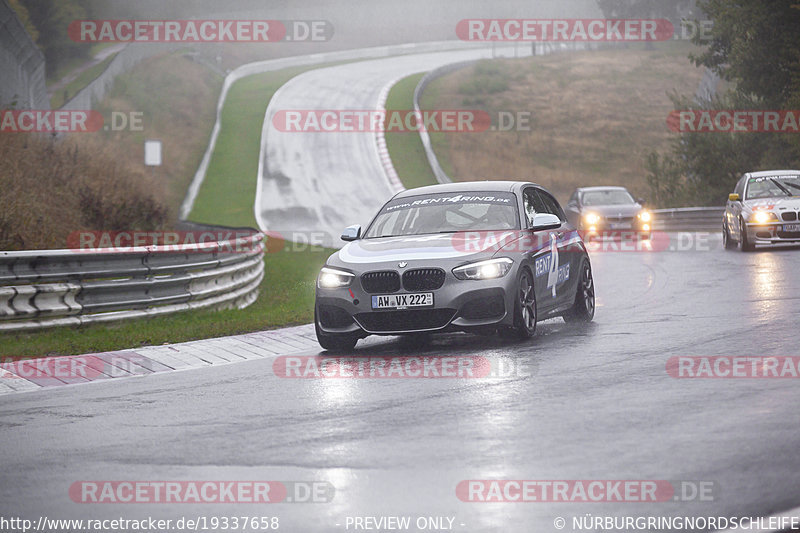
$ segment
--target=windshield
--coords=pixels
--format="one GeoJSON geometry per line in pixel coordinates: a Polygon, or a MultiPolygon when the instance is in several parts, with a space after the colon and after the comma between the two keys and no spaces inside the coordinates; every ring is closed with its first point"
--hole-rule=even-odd
{"type": "Polygon", "coordinates": [[[608,190],[603,190],[584,192],[582,198],[582,202],[584,206],[598,206],[615,205],[634,204],[635,202],[631,195],[626,190],[614,189],[610,189],[608,190]]]}
{"type": "Polygon", "coordinates": [[[786,175],[784,176],[766,176],[750,178],[748,182],[745,199],[749,200],[752,199],[771,198],[800,195],[800,176],[796,175],[786,175]]]}
{"type": "Polygon", "coordinates": [[[515,197],[512,193],[467,192],[458,194],[448,193],[401,198],[388,203],[384,206],[367,231],[364,238],[372,238],[443,233],[454,233],[464,231],[481,231],[519,229],[519,220],[515,197]]]}

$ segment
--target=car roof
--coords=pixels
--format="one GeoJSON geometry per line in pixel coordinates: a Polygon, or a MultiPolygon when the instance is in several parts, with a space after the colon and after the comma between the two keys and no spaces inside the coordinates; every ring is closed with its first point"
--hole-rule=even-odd
{"type": "Polygon", "coordinates": [[[775,170],[773,171],[766,171],[750,172],[746,173],[751,177],[774,176],[785,175],[800,175],[800,170],[775,170]]]}
{"type": "Polygon", "coordinates": [[[577,191],[582,192],[598,191],[611,190],[623,190],[627,191],[626,187],[618,186],[593,186],[591,187],[586,187],[578,188],[577,191]]]}
{"type": "Polygon", "coordinates": [[[534,183],[522,181],[488,181],[472,181],[425,186],[403,191],[394,196],[395,199],[429,194],[448,193],[483,192],[515,192],[528,185],[542,187],[534,183]]]}

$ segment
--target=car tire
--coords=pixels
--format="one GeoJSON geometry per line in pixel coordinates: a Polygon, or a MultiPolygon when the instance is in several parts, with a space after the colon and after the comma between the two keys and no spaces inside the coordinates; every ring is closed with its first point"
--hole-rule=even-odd
{"type": "Polygon", "coordinates": [[[746,226],[744,221],[740,219],[740,231],[739,246],[742,252],[749,252],[754,250],[755,246],[748,241],[746,226]]]}
{"type": "Polygon", "coordinates": [[[723,237],[723,243],[724,249],[729,250],[736,249],[737,243],[731,239],[730,234],[727,227],[727,224],[723,223],[722,231],[723,237]]]}
{"type": "Polygon", "coordinates": [[[589,322],[593,320],[595,309],[595,294],[593,278],[590,263],[584,258],[581,263],[580,276],[576,290],[575,300],[571,309],[563,315],[564,320],[569,323],[576,322],[589,322]]]}
{"type": "Polygon", "coordinates": [[[511,336],[521,339],[528,339],[535,335],[538,316],[537,315],[537,308],[533,278],[529,269],[523,267],[520,274],[514,301],[514,324],[510,331],[511,336]]]}
{"type": "Polygon", "coordinates": [[[316,315],[315,317],[314,324],[318,342],[323,349],[334,352],[348,351],[354,348],[359,338],[359,335],[349,334],[333,334],[324,332],[320,329],[316,315]]]}

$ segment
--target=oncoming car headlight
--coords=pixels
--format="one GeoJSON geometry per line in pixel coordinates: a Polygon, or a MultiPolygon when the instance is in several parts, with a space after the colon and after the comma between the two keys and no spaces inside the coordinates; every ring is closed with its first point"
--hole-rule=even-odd
{"type": "Polygon", "coordinates": [[[651,213],[647,211],[641,211],[638,215],[638,217],[641,221],[645,223],[649,223],[651,221],[652,217],[651,213]]]}
{"type": "Polygon", "coordinates": [[[457,279],[464,280],[484,280],[500,278],[506,275],[510,270],[513,264],[513,260],[509,258],[499,258],[495,259],[481,261],[454,268],[452,272],[457,279]]]}
{"type": "Polygon", "coordinates": [[[770,222],[774,222],[779,221],[777,217],[774,213],[765,211],[755,211],[752,216],[750,220],[758,224],[762,224],[770,222]]]}
{"type": "Polygon", "coordinates": [[[584,216],[586,223],[587,223],[591,225],[597,224],[600,220],[600,218],[597,214],[593,213],[589,213],[584,216]]]}
{"type": "Polygon", "coordinates": [[[355,277],[355,275],[347,272],[323,266],[318,277],[318,287],[328,289],[337,288],[341,288],[349,286],[355,277]]]}

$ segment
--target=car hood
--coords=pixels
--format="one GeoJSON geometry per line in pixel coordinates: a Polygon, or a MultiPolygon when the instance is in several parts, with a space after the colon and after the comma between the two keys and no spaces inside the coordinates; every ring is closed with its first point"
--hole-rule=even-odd
{"type": "Polygon", "coordinates": [[[777,198],[770,198],[747,200],[743,202],[744,207],[752,211],[752,210],[757,208],[762,209],[770,209],[776,212],[789,211],[795,211],[800,210],[800,197],[779,197],[777,198]]]}
{"type": "Polygon", "coordinates": [[[583,212],[587,213],[591,212],[603,216],[613,216],[632,217],[637,215],[642,210],[642,206],[637,203],[635,204],[612,205],[602,206],[587,206],[583,207],[583,212]]]}
{"type": "Polygon", "coordinates": [[[468,259],[472,256],[481,257],[499,249],[498,242],[508,243],[517,239],[522,233],[518,230],[501,230],[503,231],[466,232],[451,234],[443,234],[365,239],[350,242],[331,257],[338,258],[338,262],[345,264],[357,264],[402,261],[448,259],[468,259]]]}

